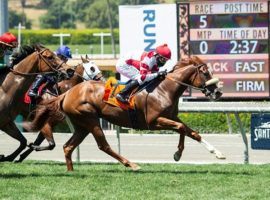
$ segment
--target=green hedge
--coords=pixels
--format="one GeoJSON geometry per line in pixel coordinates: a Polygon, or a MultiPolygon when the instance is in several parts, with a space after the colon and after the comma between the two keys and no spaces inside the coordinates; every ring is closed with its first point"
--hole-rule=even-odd
{"type": "MultiPolygon", "coordinates": [[[[84,29],[80,30],[76,29],[48,29],[44,30],[22,30],[22,44],[29,44],[40,43],[46,45],[58,45],[59,43],[59,37],[53,37],[52,34],[63,33],[70,33],[72,37],[64,37],[64,43],[69,45],[74,44],[78,45],[83,44],[100,44],[100,37],[93,36],[93,33],[98,33],[102,32],[106,33],[110,33],[110,29],[84,29]]],[[[115,43],[118,44],[119,42],[119,30],[115,28],[114,33],[115,39],[115,43]]],[[[110,44],[111,42],[111,37],[104,37],[104,43],[106,44],[110,44]]],[[[15,28],[14,30],[10,30],[13,34],[17,35],[17,31],[15,28]]]]}
{"type": "MultiPolygon", "coordinates": [[[[225,114],[219,113],[183,113],[178,115],[181,120],[191,128],[196,131],[200,133],[206,133],[210,134],[214,133],[218,134],[223,133],[228,133],[228,126],[225,114]]],[[[131,133],[148,134],[152,133],[161,134],[173,134],[176,132],[170,131],[156,131],[144,130],[146,131],[132,130],[123,129],[122,128],[121,133],[126,132],[131,133]]],[[[250,125],[250,116],[252,115],[244,113],[246,114],[241,114],[239,115],[244,127],[245,131],[249,133],[250,125]]],[[[234,133],[240,133],[240,130],[238,125],[234,116],[234,114],[229,114],[229,116],[232,121],[233,134],[234,133]]],[[[60,123],[55,129],[56,132],[70,132],[66,123],[60,123]]]]}
{"type": "MultiPolygon", "coordinates": [[[[228,124],[226,119],[226,115],[221,113],[182,113],[177,116],[184,122],[184,123],[194,130],[199,132],[200,133],[217,134],[228,133],[229,127],[228,129],[228,124]]],[[[244,129],[247,133],[248,132],[250,128],[250,114],[239,114],[240,118],[243,124],[244,129]]],[[[142,131],[136,130],[130,130],[127,132],[131,133],[135,133],[148,134],[152,133],[161,134],[174,134],[177,132],[171,131],[154,131],[146,130],[142,131]]],[[[240,130],[238,125],[234,116],[234,114],[229,114],[229,116],[231,120],[232,125],[233,133],[240,133],[240,130]]]]}
{"type": "MultiPolygon", "coordinates": [[[[228,125],[226,117],[226,115],[221,113],[190,113],[192,114],[185,113],[181,113],[183,114],[179,114],[179,118],[186,124],[193,129],[200,132],[201,133],[224,133],[228,132],[228,125]]],[[[245,131],[249,131],[250,123],[250,114],[249,114],[244,113],[239,115],[244,127],[245,131]]],[[[234,114],[229,114],[229,116],[232,122],[233,133],[236,133],[240,131],[239,127],[236,121],[234,114]]]]}

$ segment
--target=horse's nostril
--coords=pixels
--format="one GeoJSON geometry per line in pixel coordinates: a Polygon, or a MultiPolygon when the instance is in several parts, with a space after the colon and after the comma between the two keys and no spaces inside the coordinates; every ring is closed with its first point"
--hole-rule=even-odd
{"type": "Polygon", "coordinates": [[[217,99],[218,99],[224,94],[220,91],[215,91],[216,100],[217,99]]]}

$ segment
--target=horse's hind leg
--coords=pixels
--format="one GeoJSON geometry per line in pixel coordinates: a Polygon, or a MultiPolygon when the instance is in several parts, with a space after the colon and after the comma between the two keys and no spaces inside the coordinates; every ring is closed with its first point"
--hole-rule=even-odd
{"type": "Polygon", "coordinates": [[[124,166],[129,167],[133,170],[135,171],[140,169],[140,168],[137,164],[133,163],[128,160],[111,149],[110,145],[109,145],[101,128],[99,122],[99,120],[94,120],[96,121],[92,123],[91,130],[90,130],[92,133],[95,139],[100,150],[104,151],[106,153],[116,159],[124,165],[124,166]]]}
{"type": "Polygon", "coordinates": [[[11,121],[5,125],[2,129],[5,132],[13,138],[19,141],[20,143],[20,145],[14,152],[7,156],[6,157],[2,155],[0,158],[0,162],[7,161],[11,162],[12,161],[21,153],[23,149],[25,149],[27,145],[27,141],[25,137],[24,137],[20,131],[16,126],[13,121],[11,121]]]}
{"type": "Polygon", "coordinates": [[[181,158],[184,148],[185,135],[181,134],[180,133],[178,147],[178,151],[176,151],[174,155],[174,159],[175,161],[179,161],[181,158]]]}
{"type": "Polygon", "coordinates": [[[209,143],[206,140],[202,139],[200,135],[196,132],[190,128],[178,119],[173,120],[162,117],[159,117],[157,120],[157,125],[156,123],[157,128],[162,129],[169,129],[177,131],[180,135],[179,143],[178,147],[178,151],[175,153],[174,158],[177,161],[181,158],[182,152],[184,148],[184,136],[186,135],[195,140],[199,142],[205,146],[210,153],[215,153],[216,157],[220,159],[225,159],[225,157],[222,153],[209,143]]]}
{"type": "Polygon", "coordinates": [[[52,127],[53,125],[48,123],[47,122],[41,130],[39,134],[40,135],[41,135],[47,140],[49,145],[47,146],[38,146],[42,143],[37,144],[33,143],[31,147],[35,150],[37,151],[52,150],[54,149],[55,145],[54,137],[53,136],[52,131],[52,127]]]}

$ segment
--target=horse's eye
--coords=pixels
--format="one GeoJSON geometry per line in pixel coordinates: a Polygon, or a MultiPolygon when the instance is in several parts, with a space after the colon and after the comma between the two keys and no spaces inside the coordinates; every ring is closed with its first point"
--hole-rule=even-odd
{"type": "Polygon", "coordinates": [[[52,60],[54,58],[53,55],[49,55],[47,58],[50,60],[52,60]]]}
{"type": "Polygon", "coordinates": [[[90,67],[90,70],[93,72],[95,72],[95,68],[94,67],[90,67]]]}

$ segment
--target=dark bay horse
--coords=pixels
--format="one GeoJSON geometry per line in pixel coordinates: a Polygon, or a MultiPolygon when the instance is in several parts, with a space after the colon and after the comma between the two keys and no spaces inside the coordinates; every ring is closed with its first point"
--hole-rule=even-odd
{"type": "MultiPolygon", "coordinates": [[[[88,58],[87,54],[85,58],[81,57],[82,63],[74,67],[75,69],[74,76],[68,80],[64,80],[60,82],[57,84],[58,88],[58,93],[61,94],[65,92],[74,86],[84,81],[93,80],[97,81],[101,81],[105,79],[104,78],[96,63],[88,58]]],[[[36,139],[33,144],[30,145],[27,150],[24,151],[20,156],[19,160],[17,160],[17,162],[21,162],[34,150],[38,151],[49,150],[53,150],[55,146],[55,143],[53,135],[53,127],[64,120],[63,118],[51,121],[48,121],[40,131],[36,139]],[[48,146],[39,146],[44,140],[45,138],[48,142],[48,146]]],[[[29,113],[29,105],[25,103],[23,103],[21,108],[21,112],[20,114],[24,116],[25,120],[28,117],[29,113]]],[[[47,99],[51,98],[51,96],[46,94],[44,96],[43,94],[43,99],[47,99]]]]}
{"type": "Polygon", "coordinates": [[[15,117],[20,113],[21,105],[21,99],[30,86],[34,80],[37,74],[48,73],[55,73],[67,76],[66,72],[65,70],[69,69],[68,65],[66,64],[51,51],[50,50],[39,45],[27,49],[22,53],[18,54],[18,57],[16,57],[14,69],[10,71],[12,72],[1,74],[0,76],[1,80],[0,93],[0,129],[12,137],[20,142],[19,146],[14,152],[7,156],[0,155],[0,162],[5,161],[13,161],[17,156],[27,145],[27,140],[22,134],[16,126],[14,122],[15,117]]]}
{"type": "MultiPolygon", "coordinates": [[[[188,86],[202,91],[205,95],[210,96],[217,100],[222,94],[217,87],[218,80],[214,78],[204,62],[197,57],[193,57],[187,60],[183,60],[178,62],[164,80],[158,80],[152,85],[134,96],[135,100],[136,110],[137,129],[144,130],[174,130],[180,134],[180,138],[177,152],[175,154],[175,160],[179,160],[182,154],[184,147],[184,137],[188,136],[204,145],[211,153],[215,153],[221,159],[223,155],[215,148],[203,139],[198,133],[187,126],[177,117],[178,111],[178,104],[179,98],[188,86]]],[[[45,106],[41,106],[37,112],[36,118],[32,122],[24,125],[30,130],[39,130],[45,123],[51,117],[57,117],[63,113],[69,117],[75,129],[73,136],[67,142],[64,146],[64,152],[68,171],[73,170],[73,165],[71,157],[73,151],[84,139],[90,133],[92,133],[100,149],[116,159],[125,166],[135,170],[139,169],[138,165],[131,162],[111,149],[101,128],[99,118],[103,118],[110,122],[119,126],[129,127],[133,127],[128,111],[110,105],[102,101],[104,93],[104,83],[100,82],[88,81],[77,85],[58,97],[46,102],[45,106]]]]}

